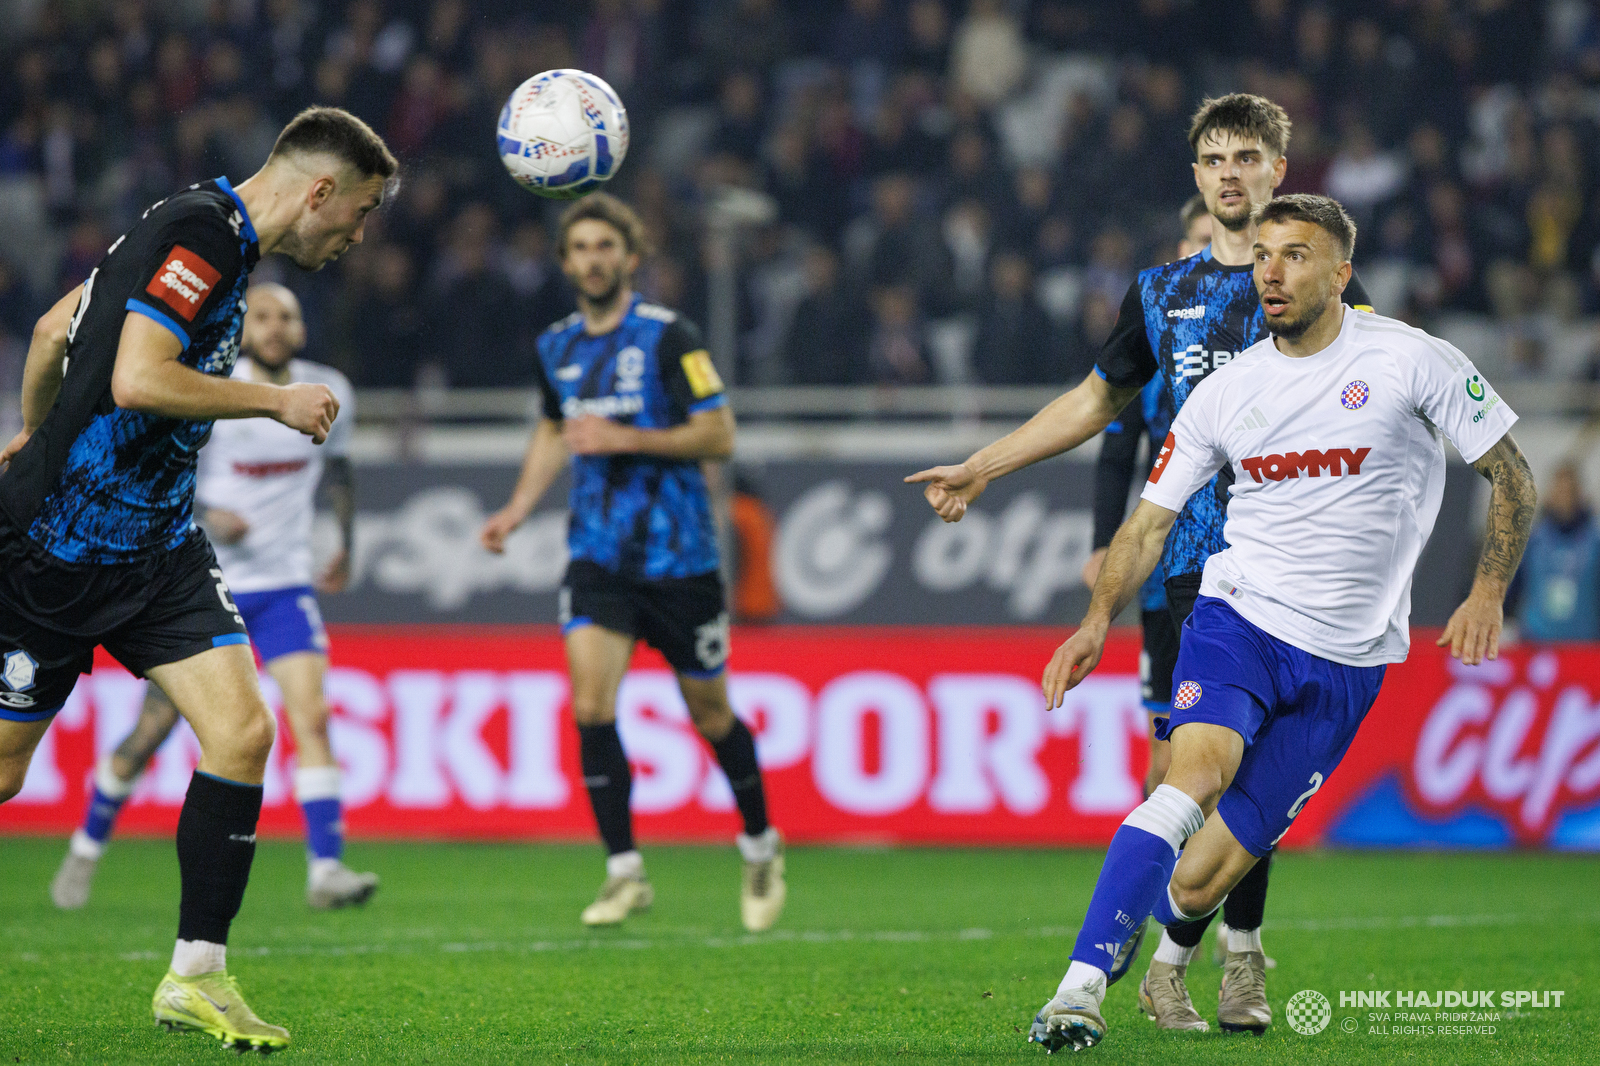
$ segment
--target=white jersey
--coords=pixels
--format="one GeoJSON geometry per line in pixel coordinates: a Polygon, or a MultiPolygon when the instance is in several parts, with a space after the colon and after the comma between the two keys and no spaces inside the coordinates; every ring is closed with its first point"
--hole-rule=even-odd
{"type": "MultiPolygon", "coordinates": [[[[341,406],[325,444],[317,445],[308,436],[269,418],[218,420],[200,456],[196,490],[197,509],[220,508],[237,513],[249,524],[247,534],[236,544],[212,543],[226,580],[233,592],[254,592],[312,584],[311,535],[315,497],[326,458],[347,456],[355,418],[353,391],[349,382],[338,370],[296,358],[289,365],[290,381],[326,384],[341,406]]],[[[241,358],[232,376],[249,380],[251,360],[241,358]]]]}
{"type": "Polygon", "coordinates": [[[1310,357],[1293,358],[1280,353],[1269,336],[1200,383],[1180,410],[1142,497],[1175,511],[1225,463],[1234,473],[1224,533],[1228,548],[1210,557],[1204,568],[1200,594],[1223,598],[1248,621],[1290,644],[1331,661],[1362,667],[1405,660],[1409,645],[1408,621],[1413,570],[1438,513],[1446,475],[1441,430],[1469,462],[1476,461],[1505,434],[1517,418],[1457,348],[1397,320],[1346,308],[1340,332],[1331,345],[1310,357]]]}

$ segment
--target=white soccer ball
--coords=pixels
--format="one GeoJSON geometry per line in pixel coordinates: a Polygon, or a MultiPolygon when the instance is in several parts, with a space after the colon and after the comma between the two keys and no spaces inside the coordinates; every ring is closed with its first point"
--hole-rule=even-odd
{"type": "Polygon", "coordinates": [[[614,175],[625,157],[629,142],[628,118],[620,98],[602,78],[577,69],[555,69],[530,77],[511,94],[500,114],[497,131],[498,150],[503,164],[515,180],[535,194],[569,200],[594,191],[614,175]]]}

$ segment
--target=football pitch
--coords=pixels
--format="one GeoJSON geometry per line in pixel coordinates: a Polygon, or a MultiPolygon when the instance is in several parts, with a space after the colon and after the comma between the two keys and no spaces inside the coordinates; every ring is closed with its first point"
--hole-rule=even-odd
{"type": "MultiPolygon", "coordinates": [[[[311,1062],[448,1063],[535,1062],[861,1062],[1040,1061],[1044,1052],[1025,1043],[1028,1023],[1060,979],[1102,855],[1095,851],[790,848],[789,907],[775,932],[750,937],[737,924],[738,860],[732,847],[646,847],[656,906],[619,929],[587,931],[576,920],[601,880],[599,849],[589,845],[353,843],[348,860],[385,878],[379,895],[363,910],[315,914],[303,904],[304,856],[298,843],[263,843],[244,908],[234,927],[229,966],[259,1014],[292,1030],[291,1058],[311,1062]]],[[[1275,1023],[1264,1037],[1160,1033],[1136,1011],[1135,990],[1151,948],[1107,1000],[1108,1040],[1091,1052],[1096,1061],[1184,1063],[1595,1063],[1600,1040],[1600,862],[1591,857],[1515,854],[1318,853],[1287,853],[1274,865],[1264,944],[1280,965],[1267,976],[1275,1023]],[[1435,1021],[1431,1007],[1395,1008],[1395,992],[1490,991],[1563,991],[1560,1007],[1496,1009],[1493,1021],[1435,1021]],[[1285,1019],[1285,1000],[1306,988],[1332,1001],[1330,1024],[1313,1036],[1296,1032],[1285,1019]],[[1340,992],[1388,990],[1389,1010],[1340,1007],[1340,992]],[[1494,1032],[1442,1033],[1444,1025],[1492,1027],[1494,1032]]],[[[34,838],[0,838],[0,1063],[233,1061],[211,1037],[163,1032],[152,1025],[149,999],[167,964],[176,922],[177,868],[171,841],[117,840],[105,856],[90,905],[76,914],[55,911],[46,892],[65,842],[34,838]]],[[[1210,937],[1188,981],[1197,1007],[1214,1022],[1219,969],[1209,962],[1210,937]]]]}

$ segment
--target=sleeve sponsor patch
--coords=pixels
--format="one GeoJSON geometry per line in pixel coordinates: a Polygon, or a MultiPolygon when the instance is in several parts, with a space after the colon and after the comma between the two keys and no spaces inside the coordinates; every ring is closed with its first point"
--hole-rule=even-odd
{"type": "Polygon", "coordinates": [[[180,245],[175,245],[145,289],[146,293],[165,304],[187,322],[192,322],[203,303],[221,277],[221,273],[198,254],[180,245]]]}
{"type": "Polygon", "coordinates": [[[1169,431],[1165,441],[1160,449],[1149,476],[1149,483],[1154,484],[1158,483],[1171,458],[1176,445],[1175,434],[1169,431]]]}
{"type": "Polygon", "coordinates": [[[722,392],[724,387],[708,353],[705,349],[698,349],[682,356],[680,361],[694,397],[700,399],[722,392]]]}

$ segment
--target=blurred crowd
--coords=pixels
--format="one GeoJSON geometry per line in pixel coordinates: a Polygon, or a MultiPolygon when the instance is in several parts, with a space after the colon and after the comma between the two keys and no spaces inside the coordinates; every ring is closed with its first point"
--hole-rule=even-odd
{"type": "Polygon", "coordinates": [[[1202,97],[1242,89],[1282,103],[1295,121],[1285,191],[1322,191],[1341,199],[1361,226],[1356,265],[1380,310],[1428,326],[1445,319],[1478,329],[1486,368],[1510,377],[1600,378],[1586,317],[1600,308],[1600,9],[1584,0],[1124,0],[264,0],[9,0],[0,95],[0,381],[14,380],[33,316],[78,281],[145,206],[190,180],[253,173],[283,122],[308,103],[340,104],[366,119],[386,137],[405,167],[402,194],[375,216],[364,248],[314,277],[265,263],[303,297],[315,356],[343,368],[360,386],[527,384],[536,332],[571,309],[571,294],[550,252],[555,205],[525,193],[503,174],[492,133],[501,103],[518,83],[544,68],[581,67],[608,79],[630,109],[634,142],[615,189],[640,209],[656,245],[638,285],[734,343],[718,357],[739,384],[923,383],[1060,384],[1087,373],[1136,270],[1174,257],[1180,206],[1193,190],[1186,125],[1202,97]],[[759,195],[770,217],[738,228],[732,249],[708,237],[707,218],[731,186],[759,195]],[[733,298],[717,297],[716,273],[733,262],[733,298]]]}

